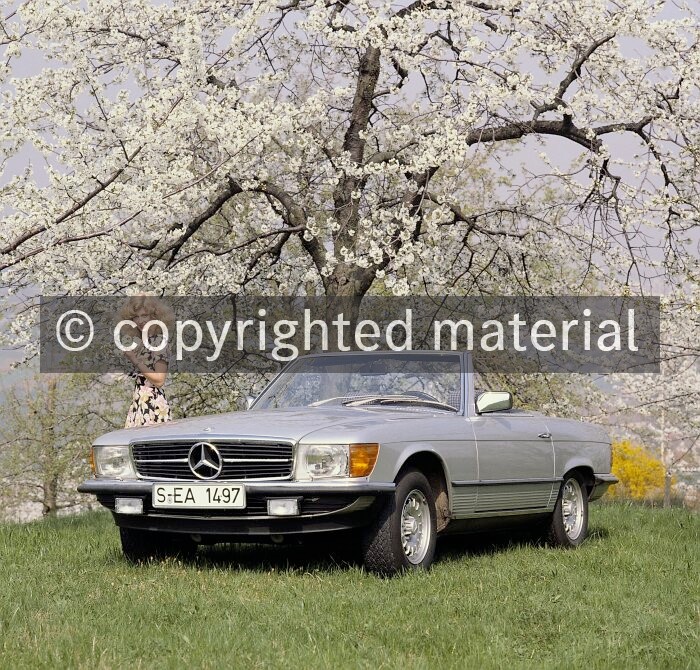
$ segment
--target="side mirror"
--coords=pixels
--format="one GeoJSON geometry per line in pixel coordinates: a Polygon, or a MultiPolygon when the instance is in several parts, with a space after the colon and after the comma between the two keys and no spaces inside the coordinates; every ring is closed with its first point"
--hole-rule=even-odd
{"type": "Polygon", "coordinates": [[[250,408],[255,401],[256,398],[252,396],[249,395],[245,397],[246,405],[246,410],[250,409],[250,408]]]}
{"type": "Polygon", "coordinates": [[[484,391],[476,398],[476,408],[477,414],[508,410],[512,408],[513,404],[513,397],[510,392],[492,391],[484,391]]]}

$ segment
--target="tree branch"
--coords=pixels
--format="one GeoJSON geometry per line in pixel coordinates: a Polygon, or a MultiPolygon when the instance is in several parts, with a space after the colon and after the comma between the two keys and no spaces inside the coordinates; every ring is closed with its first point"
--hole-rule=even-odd
{"type": "Polygon", "coordinates": [[[204,223],[217,214],[226,202],[236,194],[243,192],[243,190],[237,182],[229,177],[228,183],[215,197],[209,206],[199,215],[192,220],[187,226],[183,234],[170,249],[170,257],[165,267],[170,267],[173,263],[178,253],[183,246],[199,229],[204,223]]]}
{"type": "Polygon", "coordinates": [[[590,44],[574,61],[568,73],[560,82],[553,101],[545,104],[537,105],[533,102],[530,102],[535,109],[535,120],[544,112],[556,110],[559,106],[564,104],[563,98],[571,84],[579,78],[581,74],[581,69],[588,59],[594,54],[597,49],[611,40],[615,37],[615,33],[611,33],[590,44]]]}

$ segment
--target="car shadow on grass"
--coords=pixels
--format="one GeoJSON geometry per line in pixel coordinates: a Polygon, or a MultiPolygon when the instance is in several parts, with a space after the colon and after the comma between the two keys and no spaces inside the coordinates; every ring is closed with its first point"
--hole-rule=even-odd
{"type": "Polygon", "coordinates": [[[302,543],[292,541],[279,544],[262,543],[258,544],[236,543],[200,547],[194,562],[200,567],[210,567],[261,572],[280,571],[292,571],[313,572],[355,568],[361,566],[360,549],[359,543],[352,538],[318,538],[302,543]]]}
{"type": "MultiPolygon", "coordinates": [[[[204,567],[261,572],[281,571],[296,571],[305,572],[332,571],[361,568],[362,563],[359,542],[351,537],[340,538],[330,536],[326,539],[320,538],[301,544],[294,543],[272,544],[219,544],[200,548],[196,557],[190,562],[200,567],[204,567]]],[[[548,548],[545,542],[538,536],[530,531],[512,531],[494,531],[468,535],[449,535],[440,537],[437,542],[435,565],[473,557],[497,554],[520,548],[548,548]]],[[[607,528],[596,526],[591,529],[586,543],[596,543],[608,536],[607,528]]]]}
{"type": "MultiPolygon", "coordinates": [[[[267,573],[272,572],[326,572],[362,568],[361,550],[359,539],[351,535],[332,534],[325,537],[306,538],[303,543],[291,541],[279,544],[257,543],[226,543],[201,546],[194,558],[176,559],[182,564],[206,568],[267,573]]],[[[475,557],[499,554],[518,549],[533,548],[551,550],[540,534],[529,530],[494,530],[477,533],[445,535],[438,538],[435,561],[436,566],[475,557]]],[[[596,543],[608,537],[609,533],[604,526],[592,526],[585,544],[596,543]]],[[[125,561],[120,551],[116,550],[109,557],[110,561],[117,562],[125,561]]]]}
{"type": "MultiPolygon", "coordinates": [[[[443,536],[438,543],[435,562],[457,560],[463,557],[473,557],[498,554],[517,549],[532,548],[546,550],[557,550],[547,542],[543,534],[529,530],[507,530],[502,531],[492,531],[470,534],[459,534],[443,536]]],[[[596,543],[608,536],[608,530],[602,527],[596,526],[591,528],[584,544],[596,543]]]]}
{"type": "Polygon", "coordinates": [[[597,541],[609,537],[609,532],[607,528],[600,526],[594,526],[589,529],[589,533],[586,542],[597,541]]]}
{"type": "MultiPolygon", "coordinates": [[[[359,567],[362,563],[335,552],[331,553],[315,547],[287,544],[278,545],[245,543],[224,543],[208,546],[201,546],[194,557],[171,557],[163,559],[149,559],[137,564],[132,564],[136,570],[145,565],[166,565],[170,563],[202,569],[216,569],[265,573],[274,572],[306,572],[329,571],[359,567]]],[[[107,554],[107,562],[114,565],[129,565],[119,549],[115,548],[107,554]]]]}
{"type": "Polygon", "coordinates": [[[545,541],[537,535],[527,531],[489,531],[471,534],[461,534],[447,535],[441,538],[437,546],[436,561],[442,561],[457,560],[463,557],[473,557],[497,554],[515,549],[529,547],[546,547],[545,541]]]}

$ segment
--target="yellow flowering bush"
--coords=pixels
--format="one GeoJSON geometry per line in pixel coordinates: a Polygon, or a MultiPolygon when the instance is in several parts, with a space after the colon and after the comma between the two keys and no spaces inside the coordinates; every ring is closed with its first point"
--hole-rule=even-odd
{"type": "Polygon", "coordinates": [[[612,448],[613,452],[612,471],[621,482],[609,489],[609,496],[620,499],[630,499],[640,501],[663,497],[664,485],[664,467],[661,460],[657,458],[645,447],[634,443],[629,439],[613,442],[612,448]]]}

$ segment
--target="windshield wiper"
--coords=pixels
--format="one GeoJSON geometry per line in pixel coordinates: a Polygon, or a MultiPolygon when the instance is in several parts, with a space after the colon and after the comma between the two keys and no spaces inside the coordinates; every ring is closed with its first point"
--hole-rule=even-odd
{"type": "Polygon", "coordinates": [[[347,402],[376,397],[369,394],[364,394],[366,395],[361,395],[350,397],[346,395],[338,396],[325,399],[313,402],[308,405],[308,407],[318,407],[330,403],[340,401],[338,404],[346,406],[347,402]]]}
{"type": "Polygon", "coordinates": [[[378,395],[349,400],[342,403],[343,406],[355,407],[367,405],[380,405],[403,404],[419,405],[441,409],[448,411],[455,412],[459,411],[454,407],[442,402],[419,398],[415,396],[397,395],[378,395]]]}

